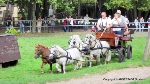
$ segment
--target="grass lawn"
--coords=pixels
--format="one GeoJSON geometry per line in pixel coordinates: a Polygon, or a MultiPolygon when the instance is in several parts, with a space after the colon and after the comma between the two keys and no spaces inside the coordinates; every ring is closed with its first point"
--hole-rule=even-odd
{"type": "MultiPolygon", "coordinates": [[[[49,47],[53,45],[59,45],[66,48],[68,47],[68,41],[70,37],[66,35],[63,36],[63,33],[62,35],[56,36],[57,35],[46,37],[27,37],[29,38],[22,37],[18,37],[19,48],[21,56],[21,58],[19,61],[17,66],[10,67],[8,68],[4,68],[0,69],[0,84],[25,84],[29,83],[40,84],[45,84],[45,82],[51,82],[63,80],[67,80],[71,78],[75,78],[83,76],[89,74],[103,74],[109,71],[116,69],[128,68],[133,67],[145,66],[149,66],[150,65],[150,61],[144,62],[142,62],[142,59],[145,46],[146,42],[146,37],[135,37],[132,42],[128,42],[128,44],[131,44],[133,48],[133,58],[131,59],[126,59],[126,62],[120,63],[118,63],[118,58],[112,58],[112,59],[108,65],[103,65],[104,64],[104,60],[101,61],[102,65],[98,65],[96,67],[95,63],[93,63],[93,67],[89,68],[90,67],[83,67],[82,69],[75,71],[73,69],[73,65],[70,65],[66,66],[66,74],[62,74],[56,71],[55,64],[53,64],[53,72],[55,73],[51,74],[49,72],[49,65],[46,65],[44,68],[45,73],[43,74],[41,74],[40,70],[41,62],[42,64],[41,58],[37,59],[34,59],[35,47],[34,49],[35,44],[39,44],[38,43],[45,45],[49,47]]],[[[84,38],[84,36],[81,37],[84,38]]]]}

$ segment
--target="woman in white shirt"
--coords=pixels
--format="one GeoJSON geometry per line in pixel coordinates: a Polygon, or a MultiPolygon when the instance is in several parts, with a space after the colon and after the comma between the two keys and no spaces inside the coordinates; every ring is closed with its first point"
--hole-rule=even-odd
{"type": "MultiPolygon", "coordinates": [[[[121,24],[121,20],[116,12],[114,15],[114,18],[112,20],[112,24],[118,25],[121,24]]],[[[120,29],[122,28],[113,28],[114,33],[117,34],[123,34],[122,30],[120,29]]]]}

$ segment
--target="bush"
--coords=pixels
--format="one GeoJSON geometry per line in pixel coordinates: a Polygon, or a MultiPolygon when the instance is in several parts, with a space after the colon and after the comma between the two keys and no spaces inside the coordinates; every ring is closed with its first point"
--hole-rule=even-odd
{"type": "Polygon", "coordinates": [[[7,34],[12,34],[19,35],[20,34],[20,30],[17,30],[13,27],[9,28],[7,28],[5,32],[7,34]]]}

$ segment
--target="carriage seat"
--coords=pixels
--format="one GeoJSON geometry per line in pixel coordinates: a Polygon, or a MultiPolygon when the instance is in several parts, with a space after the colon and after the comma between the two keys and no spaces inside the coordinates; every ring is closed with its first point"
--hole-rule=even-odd
{"type": "Polygon", "coordinates": [[[121,34],[116,34],[115,33],[116,37],[121,38],[124,36],[121,34]]]}
{"type": "Polygon", "coordinates": [[[125,32],[124,34],[116,34],[116,37],[121,38],[123,37],[131,34],[129,29],[129,32],[125,32]]]}

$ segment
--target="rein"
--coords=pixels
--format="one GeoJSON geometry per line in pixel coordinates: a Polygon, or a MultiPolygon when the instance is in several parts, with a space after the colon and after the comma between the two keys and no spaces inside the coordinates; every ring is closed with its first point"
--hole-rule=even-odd
{"type": "Polygon", "coordinates": [[[107,47],[102,47],[102,46],[101,42],[99,42],[101,46],[101,47],[94,48],[97,42],[96,43],[96,39],[95,41],[94,39],[95,43],[94,47],[91,47],[90,50],[102,49],[104,48],[111,49],[107,47]]]}

